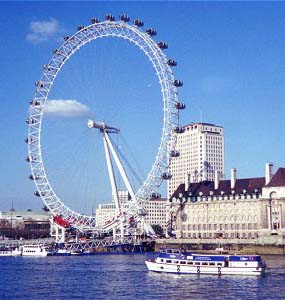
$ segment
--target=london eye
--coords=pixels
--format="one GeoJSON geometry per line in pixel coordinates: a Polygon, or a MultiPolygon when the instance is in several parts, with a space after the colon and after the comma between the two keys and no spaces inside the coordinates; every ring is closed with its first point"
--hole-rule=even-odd
{"type": "MultiPolygon", "coordinates": [[[[44,115],[50,92],[56,83],[56,79],[72,56],[86,45],[90,43],[95,43],[100,39],[111,39],[118,38],[134,45],[145,54],[154,70],[160,89],[163,116],[160,141],[156,156],[147,176],[137,190],[133,191],[128,209],[122,213],[135,217],[140,216],[143,203],[158,195],[158,190],[162,182],[172,177],[168,170],[171,158],[179,155],[175,149],[176,141],[176,136],[182,130],[179,126],[179,111],[186,106],[178,99],[178,89],[183,85],[182,81],[175,78],[172,69],[178,64],[174,59],[168,58],[164,51],[169,47],[164,41],[155,41],[156,30],[152,28],[144,29],[144,24],[142,20],[136,19],[132,23],[127,15],[121,15],[117,22],[114,16],[107,14],[102,22],[96,18],[91,19],[91,24],[86,26],[80,25],[74,34],[64,37],[64,42],[56,49],[48,63],[44,65],[44,69],[41,77],[36,83],[36,88],[34,96],[30,102],[28,123],[28,135],[26,139],[28,146],[28,156],[26,160],[29,162],[31,171],[30,179],[35,183],[36,188],[35,195],[41,198],[54,216],[60,216],[74,227],[86,229],[96,228],[97,224],[95,217],[75,210],[65,204],[65,200],[51,183],[47,174],[42,149],[42,131],[44,115]]],[[[109,133],[99,120],[89,120],[88,127],[99,129],[104,135],[109,133]]],[[[114,221],[119,220],[120,216],[115,217],[114,221]]],[[[112,147],[110,142],[109,147],[112,147]]]]}

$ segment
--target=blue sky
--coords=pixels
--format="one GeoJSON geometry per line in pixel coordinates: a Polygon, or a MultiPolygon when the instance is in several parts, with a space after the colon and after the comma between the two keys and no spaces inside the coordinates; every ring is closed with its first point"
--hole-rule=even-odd
{"type": "MultiPolygon", "coordinates": [[[[40,209],[43,205],[41,200],[33,196],[34,186],[27,178],[30,172],[25,160],[27,148],[24,142],[27,132],[25,121],[28,114],[28,102],[33,96],[35,88],[34,82],[40,78],[43,66],[50,58],[53,50],[61,44],[63,35],[73,34],[79,24],[88,24],[91,17],[103,18],[106,13],[111,13],[116,17],[122,13],[127,13],[131,19],[141,18],[147,27],[153,27],[158,31],[157,41],[164,40],[170,45],[166,55],[177,59],[178,65],[174,70],[175,76],[185,82],[179,93],[180,98],[187,106],[181,117],[181,125],[201,120],[223,126],[225,130],[226,176],[232,167],[236,167],[239,178],[264,176],[264,163],[271,160],[276,168],[285,165],[284,159],[285,137],[284,129],[285,97],[285,4],[280,2],[125,2],[0,2],[1,26],[0,52],[1,56],[0,93],[2,107],[0,111],[2,144],[0,162],[0,210],[9,210],[12,200],[17,209],[40,209]]],[[[92,116],[116,123],[115,126],[121,127],[127,141],[143,172],[147,173],[152,162],[159,142],[160,130],[161,106],[158,83],[149,63],[139,50],[118,40],[105,41],[89,45],[73,57],[59,76],[51,93],[51,99],[73,99],[92,108],[92,116]],[[91,107],[95,101],[95,109],[91,107]]],[[[103,156],[99,133],[88,131],[83,125],[86,121],[79,118],[61,118],[49,116],[45,119],[43,137],[47,171],[63,198],[78,193],[76,197],[70,200],[70,205],[88,212],[101,200],[108,200],[94,186],[92,175],[93,165],[101,171],[104,167],[103,159],[97,166],[93,155],[103,156]],[[92,203],[85,203],[88,193],[94,198],[92,203]],[[78,191],[73,190],[75,181],[78,185],[78,191]],[[80,197],[79,186],[84,192],[80,197]]]]}

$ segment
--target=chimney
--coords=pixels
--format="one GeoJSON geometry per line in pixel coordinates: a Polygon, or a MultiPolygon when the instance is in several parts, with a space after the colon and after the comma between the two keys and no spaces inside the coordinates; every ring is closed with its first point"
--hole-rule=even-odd
{"type": "Polygon", "coordinates": [[[272,176],[272,171],[273,163],[266,163],[265,166],[265,184],[267,185],[270,181],[273,175],[272,176]]]}
{"type": "Polygon", "coordinates": [[[236,168],[232,168],[234,169],[231,169],[231,189],[234,189],[236,181],[236,168]]]}
{"type": "Polygon", "coordinates": [[[215,190],[217,190],[219,186],[220,180],[220,172],[217,170],[215,170],[215,177],[214,186],[215,190]]]}
{"type": "Polygon", "coordinates": [[[185,191],[187,191],[191,182],[191,179],[190,174],[185,174],[185,191]]]}

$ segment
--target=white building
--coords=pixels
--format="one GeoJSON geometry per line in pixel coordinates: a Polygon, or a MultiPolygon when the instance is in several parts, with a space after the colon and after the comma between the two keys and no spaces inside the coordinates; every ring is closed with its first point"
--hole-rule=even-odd
{"type": "MultiPolygon", "coordinates": [[[[161,225],[162,228],[166,228],[166,206],[167,200],[164,198],[154,198],[144,203],[144,207],[147,211],[148,214],[145,217],[145,222],[151,225],[161,225]]],[[[99,206],[96,210],[96,218],[97,226],[102,226],[114,217],[116,213],[116,207],[114,203],[108,203],[106,204],[99,204],[99,206]]],[[[127,192],[120,191],[119,196],[120,202],[122,206],[122,211],[127,210],[128,206],[128,202],[125,200],[127,199],[129,200],[130,198],[127,192]]]]}
{"type": "Polygon", "coordinates": [[[216,170],[218,172],[221,179],[224,178],[224,131],[222,127],[207,123],[192,123],[183,127],[183,133],[178,134],[176,150],[179,152],[179,156],[172,159],[170,167],[170,173],[172,177],[168,182],[168,197],[169,199],[179,185],[187,180],[187,183],[194,182],[198,182],[206,180],[214,180],[215,172],[216,170]]]}
{"type": "Polygon", "coordinates": [[[43,211],[36,212],[28,210],[29,211],[19,211],[11,210],[7,212],[1,212],[0,215],[0,227],[3,227],[8,226],[12,228],[24,229],[27,225],[28,224],[48,224],[49,226],[49,220],[52,216],[50,212],[41,212],[43,211]]]}
{"type": "Polygon", "coordinates": [[[166,221],[167,223],[166,214],[166,209],[167,199],[165,198],[154,198],[146,202],[145,207],[148,213],[145,217],[145,221],[149,224],[152,225],[159,225],[164,229],[166,229],[166,221]]]}
{"type": "Polygon", "coordinates": [[[236,170],[232,170],[230,180],[225,180],[205,181],[197,183],[190,183],[189,185],[181,184],[170,199],[169,219],[172,221],[169,223],[178,236],[188,239],[214,239],[218,237],[225,239],[265,239],[274,235],[283,239],[285,232],[285,168],[279,168],[273,176],[271,164],[266,164],[266,170],[265,177],[237,179],[236,170]]]}
{"type": "MultiPolygon", "coordinates": [[[[121,204],[126,203],[128,203],[129,200],[131,200],[131,197],[128,191],[124,190],[118,190],[118,199],[121,204]]],[[[115,203],[114,197],[112,195],[112,202],[115,203]]]]}
{"type": "MultiPolygon", "coordinates": [[[[100,227],[104,225],[114,217],[116,216],[116,205],[113,203],[107,203],[105,204],[99,204],[99,206],[96,210],[96,226],[100,227]]],[[[121,205],[122,210],[126,210],[128,208],[128,204],[126,203],[121,205]]]]}

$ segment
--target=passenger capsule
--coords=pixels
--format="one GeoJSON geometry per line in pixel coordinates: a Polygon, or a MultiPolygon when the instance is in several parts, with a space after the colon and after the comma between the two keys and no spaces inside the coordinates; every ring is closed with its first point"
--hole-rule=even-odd
{"type": "Polygon", "coordinates": [[[170,66],[177,66],[177,62],[173,59],[168,59],[167,64],[170,66]]]}
{"type": "Polygon", "coordinates": [[[172,150],[170,153],[170,156],[173,157],[179,157],[180,156],[180,152],[176,150],[172,150]]]}
{"type": "Polygon", "coordinates": [[[119,19],[121,20],[119,21],[128,22],[129,22],[130,18],[129,19],[128,15],[124,14],[122,15],[120,15],[119,19]]]}
{"type": "Polygon", "coordinates": [[[173,85],[176,87],[182,87],[183,85],[183,81],[179,80],[177,80],[177,79],[173,81],[173,85]]]}
{"type": "Polygon", "coordinates": [[[35,106],[39,106],[40,104],[40,102],[36,100],[32,100],[31,102],[30,100],[30,105],[35,106]]]}
{"type": "Polygon", "coordinates": [[[146,216],[148,214],[147,210],[143,208],[139,208],[137,211],[138,215],[141,216],[146,216]]]}
{"type": "Polygon", "coordinates": [[[109,21],[115,21],[115,17],[113,15],[109,14],[108,13],[105,17],[106,20],[109,21]]]}
{"type": "Polygon", "coordinates": [[[158,43],[157,44],[160,49],[168,49],[168,45],[164,42],[162,41],[158,43]]]}
{"type": "Polygon", "coordinates": [[[32,162],[35,161],[34,157],[32,156],[28,156],[25,160],[28,162],[32,162]]]}
{"type": "Polygon", "coordinates": [[[45,195],[45,193],[44,192],[40,193],[39,191],[35,191],[34,194],[35,196],[40,197],[45,195]]]}
{"type": "Polygon", "coordinates": [[[142,20],[138,19],[135,19],[137,20],[133,20],[135,21],[133,22],[135,26],[140,27],[142,27],[144,24],[142,20]]]}
{"type": "Polygon", "coordinates": [[[151,197],[156,199],[161,198],[161,194],[159,193],[153,193],[152,192],[151,197]]]}
{"type": "Polygon", "coordinates": [[[53,69],[52,68],[50,65],[46,64],[45,66],[44,64],[44,69],[49,71],[53,69]]]}
{"type": "Polygon", "coordinates": [[[184,103],[180,102],[176,103],[175,106],[176,108],[181,110],[186,108],[186,105],[184,103]]]}
{"type": "Polygon", "coordinates": [[[185,130],[185,128],[183,127],[177,126],[179,127],[176,127],[174,131],[179,134],[179,133],[183,133],[185,130]]]}
{"type": "Polygon", "coordinates": [[[92,18],[91,21],[92,24],[95,24],[100,22],[101,21],[97,18],[92,18]]]}
{"type": "Polygon", "coordinates": [[[29,125],[31,125],[35,123],[34,119],[30,118],[26,120],[26,123],[29,125]]]}
{"type": "Polygon", "coordinates": [[[172,178],[172,175],[169,173],[165,172],[166,173],[163,173],[161,177],[163,178],[161,179],[168,180],[172,178]]]}
{"type": "Polygon", "coordinates": [[[26,138],[25,141],[27,144],[31,144],[35,141],[30,137],[28,138],[26,138]]]}
{"type": "Polygon", "coordinates": [[[85,28],[85,26],[81,25],[80,24],[77,28],[78,32],[79,31],[85,28]]]}
{"type": "Polygon", "coordinates": [[[151,36],[155,36],[156,34],[156,30],[152,28],[148,28],[146,31],[147,34],[151,36]]]}
{"type": "Polygon", "coordinates": [[[38,87],[43,88],[44,86],[44,82],[42,81],[38,81],[34,84],[38,87]]]}
{"type": "Polygon", "coordinates": [[[58,49],[54,49],[53,52],[53,54],[58,55],[62,54],[62,52],[58,49]]]}
{"type": "Polygon", "coordinates": [[[38,180],[39,178],[39,176],[30,175],[29,178],[31,180],[38,180]]]}

